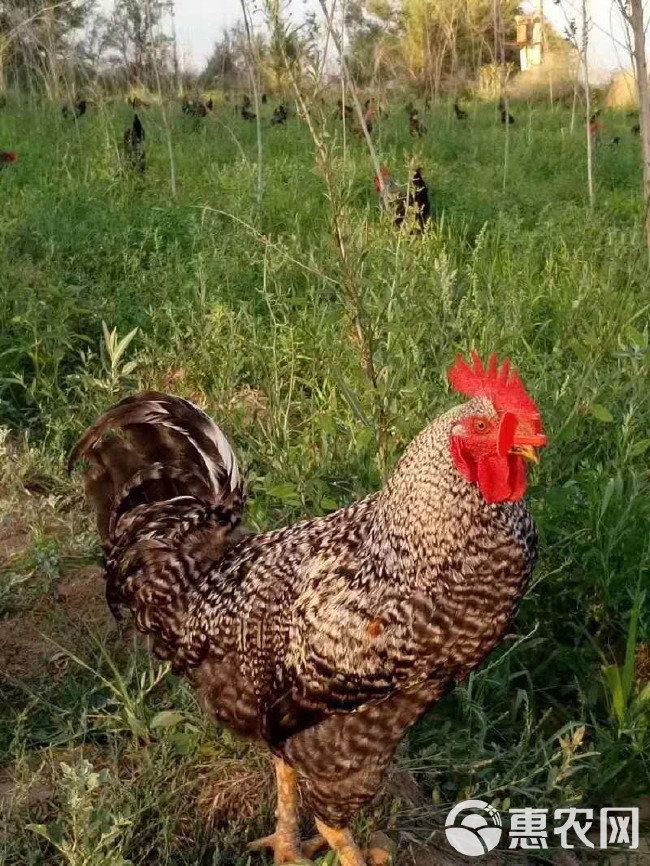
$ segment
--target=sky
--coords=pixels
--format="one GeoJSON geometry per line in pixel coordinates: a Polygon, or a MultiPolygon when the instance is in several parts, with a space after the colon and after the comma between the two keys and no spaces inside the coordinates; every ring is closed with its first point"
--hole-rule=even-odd
{"type": "MultiPolygon", "coordinates": [[[[198,70],[203,67],[221,33],[241,19],[241,0],[175,0],[178,41],[184,67],[198,70]]],[[[610,72],[630,66],[625,45],[625,33],[614,0],[587,0],[592,21],[589,56],[592,71],[610,72]]],[[[560,5],[556,5],[552,0],[544,0],[544,14],[561,32],[567,24],[563,11],[580,21],[582,0],[560,0],[560,5]]],[[[304,17],[305,10],[319,9],[317,0],[290,0],[291,15],[296,21],[304,17]]],[[[101,0],[101,5],[108,9],[112,6],[112,0],[101,0]]],[[[529,0],[522,5],[527,6],[533,0],[529,0]]]]}
{"type": "MultiPolygon", "coordinates": [[[[625,29],[621,17],[614,0],[587,0],[591,23],[589,38],[589,61],[591,69],[595,72],[610,72],[630,68],[625,29]]],[[[550,0],[544,0],[544,13],[547,19],[561,32],[566,28],[567,17],[575,19],[580,26],[582,16],[582,0],[563,0],[557,5],[550,0]]]]}

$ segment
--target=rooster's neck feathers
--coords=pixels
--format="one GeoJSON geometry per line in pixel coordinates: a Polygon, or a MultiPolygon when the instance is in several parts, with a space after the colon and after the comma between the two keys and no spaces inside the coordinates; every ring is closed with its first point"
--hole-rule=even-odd
{"type": "Polygon", "coordinates": [[[525,512],[525,505],[509,503],[495,507],[486,502],[475,484],[468,483],[459,473],[453,461],[450,448],[451,430],[458,420],[478,414],[496,414],[487,399],[477,398],[469,402],[452,408],[423,430],[410,444],[377,500],[371,537],[374,559],[390,572],[391,580],[404,580],[410,584],[414,581],[430,581],[435,570],[423,569],[423,564],[433,564],[458,555],[466,542],[466,529],[473,520],[483,528],[494,521],[517,522],[525,512]]]}

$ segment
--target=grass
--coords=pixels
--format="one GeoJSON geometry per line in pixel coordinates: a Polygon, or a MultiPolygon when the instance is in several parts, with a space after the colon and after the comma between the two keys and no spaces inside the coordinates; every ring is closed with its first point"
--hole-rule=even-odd
{"type": "MultiPolygon", "coordinates": [[[[641,228],[640,149],[623,115],[606,116],[606,134],[596,153],[596,208],[587,209],[584,133],[568,134],[569,111],[515,105],[506,193],[502,192],[504,131],[490,106],[476,107],[464,125],[444,106],[427,114],[428,136],[414,142],[398,105],[376,132],[379,157],[404,182],[411,151],[431,186],[437,221],[425,239],[397,233],[378,213],[369,156],[355,138],[344,151],[333,123],[327,141],[348,262],[344,267],[331,231],[332,212],[307,128],[294,118],[285,129],[264,127],[264,196],[257,205],[255,127],[242,122],[227,105],[201,123],[170,109],[178,195],[172,199],[165,127],[156,109],[143,112],[149,167],[144,181],[121,172],[117,144],[131,117],[125,105],[93,109],[77,123],[63,121],[56,106],[23,103],[15,96],[0,116],[0,146],[17,150],[21,161],[0,174],[4,226],[0,238],[0,506],[4,527],[0,536],[0,604],[7,660],[0,713],[1,795],[6,805],[0,825],[0,862],[8,864],[246,864],[245,841],[269,826],[268,764],[262,754],[205,722],[189,689],[124,640],[107,618],[94,569],[98,545],[75,479],[65,476],[65,455],[85,426],[118,397],[139,388],[164,388],[199,401],[223,424],[248,470],[252,495],[249,523],[260,529],[335,509],[377,487],[410,438],[453,400],[444,373],[459,350],[510,355],[542,408],[551,443],[530,483],[530,502],[541,532],[541,560],[512,638],[414,730],[401,763],[411,768],[432,808],[442,808],[472,794],[515,806],[635,804],[650,789],[647,643],[650,506],[647,463],[650,452],[648,261],[641,228]],[[368,377],[368,336],[376,377],[368,377]]],[[[421,816],[395,806],[397,828],[422,829],[421,816]]]]}

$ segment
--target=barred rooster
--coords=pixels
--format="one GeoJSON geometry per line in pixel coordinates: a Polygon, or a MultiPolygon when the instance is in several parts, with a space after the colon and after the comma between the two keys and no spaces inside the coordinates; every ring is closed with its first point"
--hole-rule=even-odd
{"type": "Polygon", "coordinates": [[[523,501],[526,489],[526,460],[538,461],[537,450],[546,444],[539,410],[507,360],[500,368],[494,355],[486,369],[475,353],[471,365],[459,357],[448,376],[454,390],[470,399],[441,415],[412,442],[383,490],[333,514],[254,536],[244,529],[245,484],[232,449],[219,427],[192,403],[152,391],[121,401],[86,432],[71,454],[70,467],[84,459],[86,496],[95,510],[106,557],[107,600],[116,617],[124,606],[132,611],[138,629],[152,636],[155,653],[188,677],[212,718],[266,744],[274,755],[278,789],[277,830],[250,847],[271,847],[277,864],[291,863],[328,845],[337,851],[342,866],[364,866],[363,856],[348,828],[355,813],[373,799],[400,740],[422,714],[479,665],[507,633],[536,560],[537,531],[523,501]],[[315,816],[319,837],[305,846],[298,837],[298,785],[304,806],[315,816]]]}

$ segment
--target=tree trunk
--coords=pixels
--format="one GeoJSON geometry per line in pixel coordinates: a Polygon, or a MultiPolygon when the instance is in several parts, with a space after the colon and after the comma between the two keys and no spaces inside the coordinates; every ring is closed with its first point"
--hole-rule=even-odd
{"type": "Polygon", "coordinates": [[[505,25],[502,6],[502,0],[495,0],[494,8],[496,40],[498,37],[500,67],[499,84],[500,97],[502,102],[506,120],[504,127],[504,156],[502,190],[505,194],[507,186],[508,167],[509,159],[509,140],[510,134],[509,113],[509,99],[507,91],[507,73],[505,51],[505,25]]]}
{"type": "Polygon", "coordinates": [[[593,161],[592,144],[591,119],[591,99],[589,79],[588,52],[589,17],[588,18],[587,0],[582,0],[582,24],[583,28],[582,39],[582,53],[585,99],[586,130],[587,138],[587,175],[589,202],[591,209],[594,205],[595,195],[593,175],[593,161]]]}
{"type": "Polygon", "coordinates": [[[643,165],[643,188],[644,196],[646,241],[650,252],[650,112],[647,63],[645,43],[645,32],[642,0],[630,0],[630,14],[629,19],[633,34],[633,54],[636,80],[639,102],[643,165]]]}

